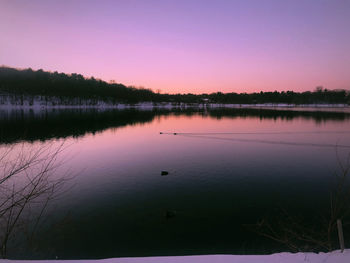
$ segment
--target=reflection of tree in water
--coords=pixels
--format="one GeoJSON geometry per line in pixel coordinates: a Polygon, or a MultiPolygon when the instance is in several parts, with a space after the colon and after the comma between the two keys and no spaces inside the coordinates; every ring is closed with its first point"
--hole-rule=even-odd
{"type": "Polygon", "coordinates": [[[16,111],[6,118],[0,116],[0,142],[9,143],[21,140],[31,141],[40,140],[44,140],[54,138],[65,138],[71,136],[76,137],[81,136],[87,133],[96,133],[111,127],[119,127],[152,121],[155,115],[154,113],[145,111],[146,112],[134,111],[106,111],[100,112],[96,110],[91,110],[87,111],[81,110],[64,110],[60,111],[46,111],[39,114],[19,114],[16,111]]]}
{"type": "Polygon", "coordinates": [[[333,121],[342,121],[350,119],[350,114],[343,112],[333,112],[311,111],[304,111],[284,110],[262,109],[257,109],[248,108],[244,109],[234,109],[214,110],[209,112],[210,117],[221,118],[235,118],[239,117],[244,118],[252,118],[269,119],[292,120],[296,118],[300,118],[308,120],[312,120],[318,123],[320,122],[333,121]]]}
{"type": "Polygon", "coordinates": [[[176,109],[172,110],[156,109],[151,111],[129,110],[105,110],[101,111],[96,109],[83,110],[79,109],[75,110],[58,110],[42,111],[35,113],[30,110],[26,110],[0,111],[0,142],[5,143],[10,143],[21,140],[30,141],[41,140],[45,140],[53,138],[65,138],[71,136],[76,137],[81,136],[87,133],[97,133],[109,128],[115,128],[151,122],[155,117],[160,116],[174,115],[179,116],[191,116],[195,115],[200,116],[219,119],[224,118],[251,118],[289,120],[300,118],[318,122],[335,121],[342,121],[350,119],[350,114],[337,112],[322,112],[282,111],[262,109],[213,109],[209,110],[189,109],[176,109]]]}

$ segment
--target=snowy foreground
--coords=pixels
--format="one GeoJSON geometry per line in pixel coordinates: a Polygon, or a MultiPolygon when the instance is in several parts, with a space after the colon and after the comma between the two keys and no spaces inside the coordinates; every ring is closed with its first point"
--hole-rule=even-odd
{"type": "Polygon", "coordinates": [[[32,261],[10,260],[0,260],[0,263],[80,263],[85,262],[92,263],[96,262],[97,263],[232,263],[297,263],[301,262],[316,263],[320,262],[325,263],[350,263],[350,248],[341,253],[340,251],[334,251],[330,253],[318,253],[320,254],[312,253],[280,253],[269,255],[212,255],[190,256],[157,257],[131,258],[117,258],[97,260],[36,260],[32,261]]]}

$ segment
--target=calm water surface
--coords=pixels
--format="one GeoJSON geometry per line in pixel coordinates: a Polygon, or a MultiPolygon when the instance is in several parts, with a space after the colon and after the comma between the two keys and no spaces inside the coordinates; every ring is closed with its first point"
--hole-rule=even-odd
{"type": "Polygon", "coordinates": [[[342,113],[309,113],[235,109],[237,110],[202,112],[141,112],[135,111],[119,112],[48,112],[37,114],[30,112],[1,112],[1,142],[4,148],[24,144],[35,146],[45,144],[57,145],[64,141],[68,146],[62,157],[66,162],[59,168],[57,176],[68,170],[76,176],[67,183],[68,191],[51,205],[51,213],[33,245],[23,243],[10,251],[10,257],[24,258],[102,258],[124,256],[204,254],[231,253],[266,253],[284,248],[252,232],[250,226],[281,208],[310,221],[329,209],[329,196],[335,172],[339,170],[337,155],[342,162],[350,151],[350,116],[342,113]],[[161,171],[168,171],[169,175],[161,176],[161,171]]]}

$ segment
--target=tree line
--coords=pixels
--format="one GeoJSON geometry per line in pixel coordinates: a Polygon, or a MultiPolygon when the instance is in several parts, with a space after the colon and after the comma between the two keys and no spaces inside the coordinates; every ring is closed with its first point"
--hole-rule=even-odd
{"type": "Polygon", "coordinates": [[[117,83],[109,83],[93,77],[87,78],[80,74],[73,73],[69,74],[54,72],[46,72],[41,69],[36,71],[29,69],[21,70],[4,66],[0,68],[0,94],[11,94],[17,96],[40,96],[46,99],[53,97],[59,98],[62,100],[76,98],[93,101],[93,102],[102,101],[110,103],[131,103],[146,102],[197,103],[222,103],[245,104],[277,103],[298,104],[328,103],[333,104],[339,103],[344,104],[350,104],[350,92],[346,90],[329,90],[322,87],[318,87],[313,91],[300,92],[288,91],[284,91],[245,93],[226,93],[218,92],[207,94],[166,94],[155,92],[149,89],[132,87],[117,83]]]}

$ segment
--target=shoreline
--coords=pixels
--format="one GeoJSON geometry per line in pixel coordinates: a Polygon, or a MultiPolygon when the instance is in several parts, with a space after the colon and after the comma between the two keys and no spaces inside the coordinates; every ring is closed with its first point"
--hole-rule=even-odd
{"type": "Polygon", "coordinates": [[[144,102],[132,104],[123,103],[115,104],[99,103],[95,105],[82,104],[78,105],[74,104],[69,105],[57,104],[46,105],[42,104],[32,104],[34,105],[25,104],[21,105],[17,104],[0,104],[0,110],[27,110],[37,112],[35,111],[70,109],[86,109],[109,110],[115,109],[118,110],[134,109],[141,110],[146,110],[164,109],[168,110],[179,109],[197,109],[201,110],[222,109],[261,109],[270,110],[293,111],[331,112],[350,113],[350,106],[345,104],[299,104],[301,105],[293,104],[274,103],[258,104],[233,104],[187,103],[169,103],[165,102],[161,103],[144,102]]]}

